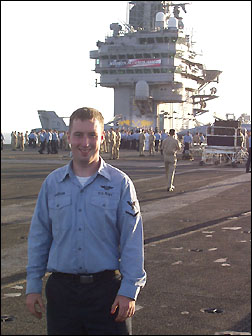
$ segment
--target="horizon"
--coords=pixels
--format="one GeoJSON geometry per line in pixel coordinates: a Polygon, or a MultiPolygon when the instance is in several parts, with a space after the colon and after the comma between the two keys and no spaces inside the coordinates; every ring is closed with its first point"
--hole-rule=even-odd
{"type": "MultiPolygon", "coordinates": [[[[3,135],[5,139],[4,142],[4,144],[11,144],[11,132],[2,132],[3,135]]],[[[242,122],[242,125],[244,125],[243,127],[246,129],[248,129],[245,125],[251,125],[251,119],[249,123],[242,122]]],[[[210,123],[205,123],[205,124],[201,126],[205,126],[209,124],[210,123]]],[[[28,130],[28,133],[32,132],[30,131],[32,130],[28,130]]],[[[120,127],[118,128],[123,128],[123,125],[122,127],[118,126],[120,127]]],[[[196,129],[199,126],[195,126],[196,129]]],[[[180,131],[184,130],[186,129],[182,129],[180,131]]],[[[250,130],[251,130],[251,126],[249,129],[250,130]]],[[[249,116],[248,114],[247,116],[249,116]]],[[[167,131],[168,133],[168,130],[167,131]]]]}

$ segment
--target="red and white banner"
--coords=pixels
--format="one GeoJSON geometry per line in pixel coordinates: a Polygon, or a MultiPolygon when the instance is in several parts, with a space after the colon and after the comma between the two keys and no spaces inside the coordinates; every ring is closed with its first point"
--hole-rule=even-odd
{"type": "Polygon", "coordinates": [[[128,60],[114,60],[109,62],[109,66],[112,67],[128,67],[126,68],[133,67],[159,67],[161,64],[161,59],[130,59],[128,60]]]}

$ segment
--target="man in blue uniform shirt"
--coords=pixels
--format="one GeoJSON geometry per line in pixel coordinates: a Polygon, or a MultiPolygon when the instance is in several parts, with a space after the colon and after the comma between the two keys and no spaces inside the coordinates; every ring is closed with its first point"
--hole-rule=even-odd
{"type": "Polygon", "coordinates": [[[131,318],[135,311],[135,302],[141,287],[145,286],[146,274],[144,267],[143,228],[142,219],[134,185],[126,174],[103,161],[99,154],[100,145],[103,138],[104,120],[100,112],[91,108],[80,108],[74,112],[70,118],[68,140],[71,145],[72,159],[69,164],[54,171],[43,182],[32,219],[28,240],[28,253],[26,303],[29,311],[38,318],[42,318],[42,313],[45,309],[42,297],[42,279],[46,272],[51,272],[46,284],[47,314],[47,331],[49,335],[81,335],[85,334],[100,335],[123,335],[132,334],[131,318]]]}
{"type": "Polygon", "coordinates": [[[187,150],[189,151],[191,144],[192,146],[193,139],[189,131],[188,131],[186,135],[183,137],[184,147],[183,153],[187,150]]]}
{"type": "Polygon", "coordinates": [[[246,164],[246,173],[248,173],[252,171],[250,170],[249,169],[249,168],[251,164],[251,131],[247,131],[247,139],[246,146],[248,154],[248,156],[246,164]]]}

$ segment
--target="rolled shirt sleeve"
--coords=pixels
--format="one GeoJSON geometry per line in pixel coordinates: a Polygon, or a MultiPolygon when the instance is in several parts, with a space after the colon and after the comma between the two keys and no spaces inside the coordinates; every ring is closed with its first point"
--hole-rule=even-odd
{"type": "Polygon", "coordinates": [[[120,253],[121,257],[120,264],[120,271],[122,275],[122,282],[118,294],[136,299],[141,287],[145,286],[146,278],[146,273],[144,269],[144,265],[143,226],[141,213],[134,186],[130,179],[128,180],[122,189],[123,191],[120,202],[118,219],[118,223],[120,230],[120,253]]]}
{"type": "Polygon", "coordinates": [[[27,277],[27,282],[26,293],[41,293],[42,289],[42,277],[45,275],[50,247],[52,242],[52,238],[51,221],[49,217],[47,202],[46,181],[42,185],[41,189],[39,193],[34,213],[32,218],[30,230],[28,240],[28,254],[27,277]]]}

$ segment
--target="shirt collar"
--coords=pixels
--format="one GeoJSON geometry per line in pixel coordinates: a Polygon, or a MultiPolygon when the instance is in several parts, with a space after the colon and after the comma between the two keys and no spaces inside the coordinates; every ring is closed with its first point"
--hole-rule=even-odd
{"type": "Polygon", "coordinates": [[[62,170],[60,175],[59,176],[59,182],[63,182],[67,176],[73,176],[74,174],[72,168],[72,159],[68,164],[64,166],[62,170]]]}
{"type": "Polygon", "coordinates": [[[103,176],[110,181],[111,181],[111,175],[109,170],[108,165],[103,159],[104,158],[100,157],[100,166],[98,170],[98,174],[102,175],[103,176]]]}
{"type": "MultiPolygon", "coordinates": [[[[108,168],[108,164],[104,161],[102,157],[100,157],[100,166],[97,173],[103,176],[110,181],[111,181],[111,176],[108,168]]],[[[59,181],[62,182],[64,181],[67,176],[73,177],[74,175],[73,169],[72,168],[73,160],[72,160],[63,168],[65,168],[62,172],[61,176],[59,176],[59,181]]]]}

